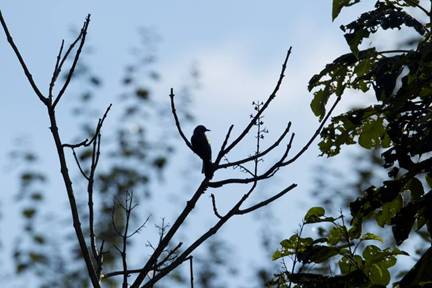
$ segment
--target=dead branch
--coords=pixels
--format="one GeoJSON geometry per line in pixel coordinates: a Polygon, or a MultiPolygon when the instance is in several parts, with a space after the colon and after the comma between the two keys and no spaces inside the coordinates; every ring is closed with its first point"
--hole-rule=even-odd
{"type": "MultiPolygon", "coordinates": [[[[71,78],[73,74],[79,58],[80,48],[76,53],[74,61],[68,73],[68,78],[64,84],[56,100],[52,103],[52,98],[48,98],[44,96],[34,81],[32,76],[24,60],[11,35],[1,12],[0,10],[0,22],[7,38],[8,42],[18,59],[23,69],[28,81],[32,87],[36,95],[47,108],[50,122],[50,128],[54,141],[59,159],[60,169],[64,182],[72,215],[73,225],[86,266],[93,287],[100,287],[98,276],[93,265],[83,232],[81,226],[80,219],[73,189],[71,178],[69,174],[63,144],[58,129],[55,112],[55,107],[61,97],[65,92],[71,78]]],[[[82,31],[83,37],[87,31],[90,20],[90,15],[88,15],[81,31],[82,31]]],[[[85,37],[81,38],[80,49],[84,45],[85,37]]],[[[55,82],[57,78],[54,71],[52,78],[55,82]]],[[[52,83],[52,87],[54,87],[54,83],[52,83]]]]}

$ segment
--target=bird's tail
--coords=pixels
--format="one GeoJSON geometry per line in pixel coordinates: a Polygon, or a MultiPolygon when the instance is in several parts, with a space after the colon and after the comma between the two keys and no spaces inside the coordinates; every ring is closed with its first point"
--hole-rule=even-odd
{"type": "Polygon", "coordinates": [[[213,164],[211,161],[203,161],[202,172],[206,177],[207,178],[211,179],[213,176],[214,171],[213,164]]]}

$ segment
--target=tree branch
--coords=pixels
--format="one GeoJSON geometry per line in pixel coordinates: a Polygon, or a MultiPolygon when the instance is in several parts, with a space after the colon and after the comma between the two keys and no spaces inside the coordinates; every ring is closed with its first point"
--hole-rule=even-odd
{"type": "Polygon", "coordinates": [[[56,106],[60,100],[67,88],[71,80],[72,76],[74,72],[80,56],[83,47],[85,42],[88,27],[90,20],[90,15],[89,13],[84,23],[80,33],[78,37],[75,41],[70,47],[68,51],[65,55],[64,59],[61,63],[57,72],[57,74],[59,74],[64,61],[75,44],[80,40],[80,43],[74,58],[71,68],[70,68],[63,86],[59,92],[56,99],[54,100],[53,107],[57,107],[56,106]]]}
{"type": "Polygon", "coordinates": [[[283,164],[285,159],[288,155],[289,151],[291,150],[292,144],[295,134],[293,133],[284,153],[280,159],[280,160],[276,162],[276,163],[263,173],[261,175],[257,175],[250,178],[231,178],[223,180],[211,182],[208,183],[209,187],[215,188],[223,186],[229,184],[246,184],[255,182],[267,179],[273,175],[280,167],[284,166],[283,164]]]}
{"type": "Polygon", "coordinates": [[[298,153],[293,157],[289,160],[283,163],[284,164],[281,165],[286,166],[292,163],[298,159],[309,147],[320,133],[325,124],[335,108],[341,99],[341,97],[337,97],[335,101],[325,117],[323,119],[318,127],[310,139],[298,153]]]}
{"type": "Polygon", "coordinates": [[[153,253],[147,261],[143,268],[140,270],[139,274],[135,280],[130,287],[133,288],[138,288],[147,275],[157,262],[157,260],[161,254],[167,246],[177,231],[183,223],[189,214],[193,209],[200,198],[204,193],[207,189],[208,185],[208,180],[204,179],[194,194],[189,201],[188,200],[185,207],[176,220],[167,233],[160,242],[153,253]]]}
{"type": "Polygon", "coordinates": [[[49,92],[48,97],[49,101],[52,101],[53,93],[53,89],[55,85],[55,83],[60,72],[60,65],[59,67],[61,55],[64,47],[64,40],[62,40],[58,55],[57,56],[54,70],[52,76],[49,86],[49,92]]]}
{"type": "Polygon", "coordinates": [[[247,162],[252,161],[258,158],[260,158],[264,156],[278,146],[288,133],[290,131],[291,123],[290,121],[287,126],[283,132],[280,136],[273,144],[263,151],[246,158],[236,161],[218,165],[216,169],[223,169],[231,167],[239,166],[239,165],[247,162]]]}
{"type": "Polygon", "coordinates": [[[48,100],[41,92],[34,81],[32,75],[27,67],[27,66],[19,50],[15,44],[13,38],[10,33],[2,14],[0,9],[0,21],[6,36],[8,42],[15,53],[23,69],[28,81],[36,94],[41,101],[46,105],[48,105],[48,100]]]}
{"type": "Polygon", "coordinates": [[[237,213],[235,214],[241,215],[249,213],[265,206],[269,204],[283,196],[290,191],[296,187],[297,187],[297,184],[291,184],[291,185],[283,190],[277,194],[271,197],[252,206],[248,208],[243,209],[239,209],[237,213]]]}
{"type": "Polygon", "coordinates": [[[179,119],[178,118],[175,105],[174,98],[175,95],[173,91],[173,88],[171,88],[170,93],[171,107],[172,113],[174,117],[176,126],[179,133],[181,137],[190,150],[193,151],[192,145],[188,139],[186,137],[182,130],[179,119]]]}
{"type": "MultiPolygon", "coordinates": [[[[78,241],[82,255],[84,259],[89,276],[93,287],[99,288],[100,286],[90,255],[83,233],[81,226],[80,219],[73,189],[71,178],[69,174],[64,149],[57,126],[54,105],[42,94],[34,81],[32,76],[27,67],[20,52],[16,46],[4,20],[4,19],[0,11],[0,21],[9,43],[16,55],[20,63],[29,82],[38,98],[44,103],[47,108],[50,122],[50,128],[55,144],[59,160],[61,172],[66,189],[72,216],[73,225],[78,241]]],[[[85,27],[87,27],[89,19],[89,15],[87,18],[85,27]]],[[[72,68],[70,72],[70,76],[71,78],[74,71],[72,68]]],[[[75,60],[75,66],[77,63],[78,59],[75,60]]],[[[84,39],[81,44],[84,45],[84,39]]],[[[65,90],[67,86],[66,84],[64,89],[65,90]]]]}
{"type": "Polygon", "coordinates": [[[263,106],[260,110],[253,118],[246,127],[240,135],[221,153],[220,154],[216,160],[215,163],[219,163],[223,156],[227,154],[245,137],[256,121],[266,109],[268,106],[276,96],[276,95],[279,90],[282,83],[282,81],[285,75],[284,75],[289,57],[291,53],[292,47],[290,47],[288,51],[282,66],[282,69],[279,78],[275,87],[273,91],[269,96],[267,100],[263,105],[263,106]]]}
{"type": "Polygon", "coordinates": [[[216,200],[214,195],[212,192],[211,196],[213,209],[214,213],[217,218],[221,219],[224,217],[220,215],[217,209],[216,204],[216,200]]]}

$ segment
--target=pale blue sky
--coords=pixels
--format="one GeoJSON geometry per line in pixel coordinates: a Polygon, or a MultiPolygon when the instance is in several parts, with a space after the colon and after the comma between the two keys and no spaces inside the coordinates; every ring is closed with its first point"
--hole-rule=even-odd
{"type": "MultiPolygon", "coordinates": [[[[195,96],[193,107],[198,122],[203,123],[211,129],[210,140],[218,146],[231,122],[240,128],[248,119],[252,100],[264,99],[273,88],[279,74],[282,61],[289,46],[293,46],[293,52],[287,68],[287,76],[280,93],[265,119],[271,129],[267,142],[276,137],[290,119],[293,123],[293,130],[297,135],[294,151],[299,148],[314,131],[318,123],[309,108],[311,97],[306,88],[308,79],[339,54],[349,51],[338,25],[355,14],[353,9],[348,9],[339,22],[331,23],[331,1],[310,0],[306,1],[179,1],[3,1],[0,7],[11,31],[39,86],[46,89],[61,39],[71,40],[70,27],[79,27],[88,13],[93,14],[87,44],[95,48],[96,53],[88,57],[94,71],[104,79],[103,99],[98,99],[103,107],[112,102],[120,90],[119,80],[125,64],[131,59],[129,50],[138,43],[138,27],[149,27],[155,30],[162,39],[158,51],[159,59],[158,68],[163,78],[155,93],[156,97],[167,97],[170,87],[180,87],[189,72],[191,65],[196,64],[201,74],[201,88],[195,96]]],[[[45,155],[42,164],[54,174],[51,186],[62,190],[58,168],[48,127],[46,112],[33,93],[2,33],[0,33],[0,84],[3,103],[0,108],[0,127],[4,140],[0,142],[0,168],[5,170],[6,154],[17,135],[30,134],[33,147],[45,155]],[[28,126],[29,120],[31,124],[30,132],[28,126]]],[[[269,207],[278,215],[285,237],[293,232],[307,208],[315,204],[307,195],[311,185],[313,167],[326,159],[317,157],[318,152],[314,144],[309,152],[296,164],[279,175],[275,186],[265,186],[268,190],[277,191],[295,181],[300,186],[276,204],[269,207]]],[[[263,255],[250,256],[249,251],[258,247],[258,242],[250,239],[258,239],[253,217],[247,216],[235,220],[221,231],[222,235],[232,243],[249,243],[236,251],[243,266],[250,261],[271,261],[263,255]]],[[[60,117],[59,125],[66,140],[78,127],[69,116],[60,117]]],[[[9,194],[13,191],[16,180],[11,173],[2,172],[0,178],[4,191],[9,194]]],[[[221,196],[222,206],[232,200],[232,195],[221,196]]],[[[14,220],[14,211],[6,214],[10,225],[14,220]]],[[[3,206],[14,199],[10,194],[8,199],[1,200],[3,206]]],[[[209,203],[204,203],[199,213],[205,213],[209,203]]],[[[173,172],[181,168],[172,166],[173,172]]],[[[250,152],[240,151],[240,156],[250,152]]],[[[66,199],[66,193],[59,195],[66,199]]],[[[166,189],[172,189],[168,183],[166,189]]]]}

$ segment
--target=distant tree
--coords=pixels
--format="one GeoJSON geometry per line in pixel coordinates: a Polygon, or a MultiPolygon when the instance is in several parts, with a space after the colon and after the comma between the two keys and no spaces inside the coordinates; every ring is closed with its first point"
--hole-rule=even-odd
{"type": "MultiPolygon", "coordinates": [[[[424,8],[427,1],[383,1],[379,0],[371,11],[361,14],[357,20],[340,27],[352,52],[340,56],[309,81],[309,89],[315,93],[310,107],[318,118],[324,117],[328,100],[334,94],[337,98],[348,97],[349,91],[356,90],[375,95],[376,102],[361,108],[355,108],[332,118],[330,124],[322,130],[319,146],[323,155],[336,156],[344,145],[357,145],[370,150],[380,149],[380,167],[388,173],[379,185],[363,187],[363,192],[349,203],[349,218],[342,213],[333,217],[327,216],[323,207],[312,207],[305,216],[298,233],[281,242],[281,248],[274,253],[273,259],[292,257],[291,265],[286,264],[284,270],[270,284],[282,287],[370,287],[384,287],[391,282],[398,287],[429,287],[432,282],[431,240],[432,226],[432,144],[430,140],[432,135],[432,51],[432,11],[424,8]],[[398,47],[392,50],[379,50],[380,38],[371,36],[388,29],[410,30],[404,34],[415,41],[405,41],[406,47],[398,47]],[[399,257],[407,257],[407,253],[399,249],[400,244],[407,242],[421,243],[420,256],[406,274],[401,269],[391,270],[399,257]],[[393,240],[377,246],[368,241],[384,242],[383,238],[369,231],[378,227],[391,227],[393,240]],[[317,237],[306,237],[303,233],[305,225],[319,225],[317,237]],[[364,50],[366,38],[375,43],[364,50]]],[[[360,0],[348,1],[333,0],[333,20],[337,17],[343,8],[357,4],[360,0]]],[[[365,171],[374,174],[376,170],[365,171]]]]}

